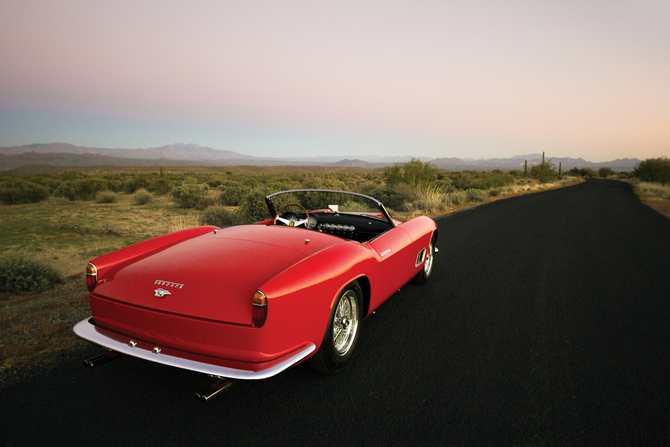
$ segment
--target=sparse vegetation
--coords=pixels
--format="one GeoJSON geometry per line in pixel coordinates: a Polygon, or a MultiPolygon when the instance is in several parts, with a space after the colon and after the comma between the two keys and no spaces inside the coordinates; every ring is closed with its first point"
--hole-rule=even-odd
{"type": "Polygon", "coordinates": [[[38,262],[21,257],[11,256],[0,260],[0,292],[10,293],[14,294],[22,292],[42,292],[47,290],[55,285],[63,282],[63,277],[53,268],[38,262]]]}
{"type": "Polygon", "coordinates": [[[636,178],[643,182],[654,182],[667,185],[670,184],[670,160],[664,156],[656,159],[647,159],[643,161],[635,168],[634,173],[636,178]]]}

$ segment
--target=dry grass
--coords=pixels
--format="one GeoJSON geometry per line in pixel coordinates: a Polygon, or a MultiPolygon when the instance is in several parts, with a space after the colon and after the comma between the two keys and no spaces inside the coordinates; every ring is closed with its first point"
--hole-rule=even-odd
{"type": "Polygon", "coordinates": [[[643,202],[666,216],[670,218],[670,185],[665,185],[657,183],[641,182],[633,182],[634,190],[643,202]]]}
{"type": "Polygon", "coordinates": [[[87,295],[82,273],[73,282],[73,278],[62,286],[58,286],[50,291],[39,294],[0,295],[0,376],[4,379],[8,370],[21,367],[36,361],[44,363],[54,359],[61,353],[86,344],[72,335],[72,326],[89,314],[87,295]]]}

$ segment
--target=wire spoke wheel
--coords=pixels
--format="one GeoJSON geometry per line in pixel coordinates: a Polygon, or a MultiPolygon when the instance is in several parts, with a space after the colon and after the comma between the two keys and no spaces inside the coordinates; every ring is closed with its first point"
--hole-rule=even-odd
{"type": "Polygon", "coordinates": [[[308,361],[309,365],[314,369],[323,374],[334,374],[343,368],[350,360],[355,350],[361,328],[361,323],[363,308],[363,294],[358,281],[354,281],[343,289],[333,303],[326,330],[320,348],[308,361]]]}
{"type": "Polygon", "coordinates": [[[333,345],[338,355],[345,355],[349,350],[353,344],[358,328],[358,314],[357,297],[353,291],[349,290],[341,298],[337,307],[333,324],[333,345]]]}

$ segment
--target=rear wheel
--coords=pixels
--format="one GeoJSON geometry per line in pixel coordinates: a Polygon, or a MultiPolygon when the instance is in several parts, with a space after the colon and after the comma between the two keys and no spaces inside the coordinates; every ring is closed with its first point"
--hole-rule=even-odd
{"type": "Polygon", "coordinates": [[[432,238],[428,249],[424,263],[421,270],[416,274],[412,281],[414,283],[420,285],[424,284],[428,279],[432,273],[434,258],[434,246],[435,238],[432,238]]]}
{"type": "Polygon", "coordinates": [[[337,372],[347,364],[351,358],[358,340],[362,315],[362,292],[358,282],[354,281],[347,286],[338,296],[331,311],[327,328],[320,348],[315,355],[308,360],[309,365],[314,369],[324,374],[333,374],[337,372]]]}

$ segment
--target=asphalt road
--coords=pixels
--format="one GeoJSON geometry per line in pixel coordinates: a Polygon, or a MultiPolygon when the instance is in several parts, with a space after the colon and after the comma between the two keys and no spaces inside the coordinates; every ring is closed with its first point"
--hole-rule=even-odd
{"type": "Polygon", "coordinates": [[[333,377],[318,376],[302,365],[265,381],[239,382],[209,403],[197,402],[192,395],[213,381],[208,377],[125,357],[94,369],[85,369],[78,358],[64,358],[61,366],[48,374],[0,390],[0,441],[5,445],[379,445],[670,445],[670,221],[639,202],[628,185],[615,181],[591,180],[573,187],[499,201],[438,219],[440,237],[433,278],[424,286],[407,285],[365,321],[355,357],[346,369],[333,377]]]}

